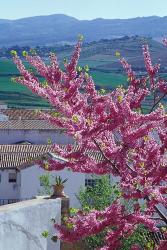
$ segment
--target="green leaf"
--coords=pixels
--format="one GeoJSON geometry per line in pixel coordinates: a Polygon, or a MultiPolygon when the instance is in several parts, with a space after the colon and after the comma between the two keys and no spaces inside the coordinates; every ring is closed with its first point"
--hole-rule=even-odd
{"type": "Polygon", "coordinates": [[[66,58],[63,59],[64,64],[68,64],[66,63],[68,62],[66,58]]]}
{"type": "Polygon", "coordinates": [[[85,64],[84,69],[87,73],[89,70],[89,66],[87,65],[86,66],[85,64]]]}
{"type": "Polygon", "coordinates": [[[23,50],[22,54],[24,57],[28,56],[28,52],[24,51],[23,50]]]}
{"type": "Polygon", "coordinates": [[[100,91],[100,94],[105,94],[106,92],[106,90],[104,89],[100,89],[99,93],[100,91]]]}
{"type": "Polygon", "coordinates": [[[17,55],[17,51],[15,50],[11,50],[10,52],[12,56],[16,56],[17,55]]]}
{"type": "Polygon", "coordinates": [[[47,144],[50,144],[48,145],[52,144],[52,142],[51,138],[48,138],[47,140],[47,144]]]}
{"type": "Polygon", "coordinates": [[[49,232],[46,230],[42,232],[42,236],[45,238],[47,238],[49,236],[49,232]]]}
{"type": "Polygon", "coordinates": [[[78,34],[78,39],[79,41],[83,41],[84,37],[82,34],[78,34]]]}
{"type": "Polygon", "coordinates": [[[82,71],[82,67],[78,66],[77,69],[78,72],[81,72],[82,71]]]}
{"type": "Polygon", "coordinates": [[[74,225],[72,224],[74,223],[67,223],[66,225],[68,229],[72,229],[74,225]]]}
{"type": "Polygon", "coordinates": [[[70,208],[70,213],[75,214],[77,213],[79,209],[74,208],[70,208]]]}

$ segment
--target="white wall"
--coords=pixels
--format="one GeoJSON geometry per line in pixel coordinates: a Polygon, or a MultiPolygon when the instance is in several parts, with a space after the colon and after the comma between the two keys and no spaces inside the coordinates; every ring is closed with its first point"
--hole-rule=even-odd
{"type": "Polygon", "coordinates": [[[34,144],[47,144],[48,138],[52,138],[51,139],[53,143],[61,144],[65,144],[72,143],[73,141],[73,139],[66,135],[66,134],[56,130],[11,130],[4,130],[0,129],[0,143],[3,144],[13,144],[20,141],[29,141],[34,144]]]}
{"type": "Polygon", "coordinates": [[[61,200],[59,199],[50,200],[40,199],[36,199],[17,203],[3,206],[0,207],[0,249],[3,250],[60,250],[60,242],[54,243],[50,239],[46,239],[40,235],[44,230],[48,230],[52,236],[56,234],[55,230],[52,223],[49,221],[53,218],[55,219],[56,223],[60,224],[61,218],[61,200]]]}
{"type": "MultiPolygon", "coordinates": [[[[47,172],[36,165],[33,166],[22,170],[21,171],[21,181],[20,198],[23,199],[27,198],[31,198],[34,196],[38,195],[39,191],[41,191],[42,187],[40,186],[39,177],[41,175],[47,172]]],[[[75,198],[75,194],[78,194],[80,187],[85,185],[85,174],[78,173],[74,173],[70,171],[66,170],[61,170],[63,171],[51,171],[50,173],[55,176],[57,175],[62,177],[63,179],[68,178],[68,180],[65,184],[65,194],[69,196],[70,200],[70,206],[73,207],[79,207],[79,203],[76,197],[75,198]]]]}
{"type": "Polygon", "coordinates": [[[0,188],[0,199],[19,199],[20,195],[20,173],[17,173],[17,182],[15,183],[9,183],[9,173],[13,173],[17,171],[12,169],[10,170],[6,169],[4,170],[0,170],[1,177],[0,188]]]}

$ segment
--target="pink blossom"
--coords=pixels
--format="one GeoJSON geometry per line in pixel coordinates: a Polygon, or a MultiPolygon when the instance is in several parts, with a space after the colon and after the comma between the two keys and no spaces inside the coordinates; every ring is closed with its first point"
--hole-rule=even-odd
{"type": "MultiPolygon", "coordinates": [[[[135,200],[132,211],[126,211],[119,198],[112,204],[103,211],[92,211],[89,213],[78,212],[75,217],[69,217],[68,222],[73,227],[69,228],[68,225],[55,225],[59,232],[58,237],[59,239],[71,242],[79,240],[84,237],[90,236],[100,232],[105,229],[108,230],[105,242],[105,246],[100,250],[108,250],[121,248],[122,239],[132,234],[136,227],[136,225],[143,224],[151,231],[158,231],[157,222],[151,218],[157,211],[156,205],[160,203],[164,206],[167,207],[166,188],[164,184],[167,180],[167,118],[165,110],[160,102],[167,93],[166,80],[159,78],[158,74],[160,67],[160,63],[153,65],[147,44],[143,46],[143,54],[147,74],[138,78],[127,61],[123,57],[120,61],[127,75],[129,86],[125,89],[119,87],[109,93],[100,94],[96,89],[92,77],[83,72],[78,72],[77,67],[81,49],[81,42],[79,41],[75,47],[75,50],[69,63],[65,62],[65,71],[61,70],[55,54],[50,54],[50,64],[47,66],[39,56],[31,56],[27,55],[26,59],[46,81],[43,86],[38,77],[27,70],[19,57],[16,54],[13,59],[22,77],[15,78],[17,82],[30,88],[33,92],[46,99],[52,105],[56,112],[55,114],[46,114],[43,112],[39,112],[39,116],[57,127],[61,128],[70,136],[74,138],[77,146],[71,145],[64,146],[54,145],[52,149],[62,160],[49,160],[44,164],[43,160],[38,161],[40,167],[47,168],[48,171],[59,170],[66,168],[70,169],[74,172],[91,173],[100,175],[109,174],[119,176],[120,182],[121,197],[126,200],[130,199],[135,200]],[[153,96],[151,107],[147,114],[143,112],[144,103],[146,99],[153,96]],[[142,211],[140,205],[141,198],[145,201],[146,209],[142,211]],[[156,91],[160,93],[160,97],[156,95],[156,91]]],[[[158,209],[158,214],[165,223],[167,223],[167,217],[166,219],[158,209]]],[[[163,241],[158,249],[165,250],[165,244],[163,241]]],[[[139,249],[137,245],[133,245],[132,249],[139,249]]],[[[164,43],[167,44],[165,38],[164,43]]]]}

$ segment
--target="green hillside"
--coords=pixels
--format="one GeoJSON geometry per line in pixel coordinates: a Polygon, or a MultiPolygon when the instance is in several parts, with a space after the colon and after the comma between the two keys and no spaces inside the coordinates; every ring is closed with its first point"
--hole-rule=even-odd
{"type": "Polygon", "coordinates": [[[15,83],[14,84],[11,80],[11,76],[12,77],[19,73],[18,72],[15,65],[14,64],[11,60],[0,60],[0,101],[7,103],[9,107],[47,107],[49,106],[47,102],[35,95],[26,87],[22,85],[15,83]]]}
{"type": "MultiPolygon", "coordinates": [[[[18,72],[14,64],[11,60],[0,60],[0,101],[2,101],[6,103],[11,107],[43,107],[47,107],[49,106],[47,102],[35,95],[26,87],[22,85],[15,83],[11,81],[11,77],[15,76],[19,73],[18,72]]],[[[120,74],[112,73],[111,72],[107,73],[105,72],[92,69],[90,72],[90,74],[93,78],[97,86],[97,88],[103,88],[112,89],[119,85],[126,83],[126,77],[120,74]]],[[[94,64],[94,61],[90,62],[89,60],[84,60],[79,64],[83,65],[87,64],[91,66],[94,65],[94,68],[98,63],[94,64]]]]}
{"type": "MultiPolygon", "coordinates": [[[[154,64],[158,62],[159,58],[161,58],[161,74],[167,76],[167,51],[162,44],[149,38],[147,40],[137,36],[133,37],[126,37],[111,40],[103,39],[98,42],[84,43],[83,46],[79,63],[80,66],[89,65],[90,70],[90,74],[93,78],[96,84],[97,88],[101,88],[112,89],[119,85],[123,85],[127,83],[126,77],[124,73],[118,57],[115,56],[116,51],[119,51],[122,57],[125,57],[132,66],[133,69],[138,73],[145,73],[145,70],[142,53],[142,44],[145,43],[149,44],[150,49],[154,64]]],[[[11,106],[32,107],[43,107],[48,106],[48,103],[37,96],[33,94],[24,86],[11,82],[11,78],[19,73],[11,59],[0,59],[0,100],[5,102],[11,106]]],[[[58,57],[58,61],[62,63],[64,58],[70,59],[74,46],[68,45],[69,46],[49,47],[41,47],[35,48],[38,54],[46,59],[48,57],[49,51],[55,51],[58,57]]],[[[23,49],[20,48],[20,54],[23,49]]]]}

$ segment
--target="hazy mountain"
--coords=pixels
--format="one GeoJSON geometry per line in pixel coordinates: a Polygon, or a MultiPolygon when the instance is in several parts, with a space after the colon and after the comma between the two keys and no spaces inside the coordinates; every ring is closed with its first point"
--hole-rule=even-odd
{"type": "Polygon", "coordinates": [[[136,35],[145,36],[149,36],[158,39],[167,35],[167,16],[163,17],[154,16],[148,17],[140,17],[128,19],[104,19],[100,18],[92,20],[81,20],[61,14],[54,14],[56,15],[45,16],[41,16],[25,18],[16,20],[6,20],[0,19],[0,46],[23,45],[50,45],[54,44],[58,42],[75,42],[76,38],[79,33],[83,34],[87,42],[106,38],[109,39],[117,37],[121,37],[126,35],[131,36],[136,35]]]}

